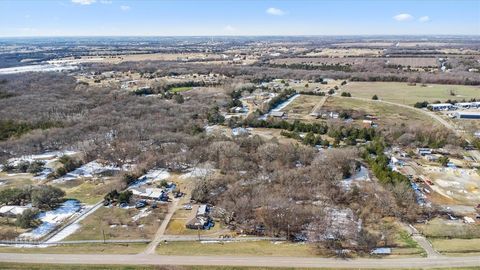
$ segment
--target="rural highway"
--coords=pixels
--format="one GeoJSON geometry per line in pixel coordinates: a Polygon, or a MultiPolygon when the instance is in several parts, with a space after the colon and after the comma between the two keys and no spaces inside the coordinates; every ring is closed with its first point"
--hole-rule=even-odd
{"type": "Polygon", "coordinates": [[[416,268],[451,267],[469,267],[480,266],[480,256],[470,257],[446,257],[424,258],[379,259],[346,259],[324,258],[302,257],[267,257],[251,256],[247,257],[237,256],[174,256],[152,255],[143,254],[135,255],[73,254],[33,254],[11,253],[0,253],[0,261],[4,262],[27,263],[69,264],[94,265],[108,264],[113,265],[203,265],[218,266],[222,265],[235,266],[239,266],[284,267],[310,267],[339,268],[416,268]]]}

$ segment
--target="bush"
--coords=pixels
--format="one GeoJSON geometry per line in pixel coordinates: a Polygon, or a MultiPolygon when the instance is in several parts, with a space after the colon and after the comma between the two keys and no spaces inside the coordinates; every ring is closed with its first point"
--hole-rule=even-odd
{"type": "Polygon", "coordinates": [[[415,108],[426,108],[428,106],[428,102],[426,101],[422,101],[424,102],[416,102],[414,105],[415,108]]]}
{"type": "Polygon", "coordinates": [[[130,201],[130,199],[133,194],[131,191],[127,190],[128,191],[120,192],[118,196],[118,201],[121,203],[129,203],[130,201]]]}
{"type": "Polygon", "coordinates": [[[35,223],[38,212],[37,210],[30,209],[26,209],[22,214],[18,215],[17,214],[16,222],[15,222],[17,227],[18,226],[24,229],[31,228],[35,226],[35,223]]]}
{"type": "Polygon", "coordinates": [[[44,169],[45,162],[41,161],[35,161],[31,163],[30,163],[27,169],[28,174],[29,173],[36,174],[40,172],[44,169]]]}
{"type": "Polygon", "coordinates": [[[47,185],[42,185],[36,187],[32,189],[31,194],[31,201],[33,206],[42,209],[52,209],[56,207],[59,203],[63,201],[63,197],[65,196],[65,192],[59,188],[47,185]]]}
{"type": "Polygon", "coordinates": [[[377,95],[375,94],[372,98],[372,100],[378,100],[379,99],[377,95]]]}
{"type": "Polygon", "coordinates": [[[444,156],[443,156],[439,158],[438,161],[443,167],[446,167],[449,162],[450,161],[448,157],[444,156]]]}
{"type": "Polygon", "coordinates": [[[351,93],[347,92],[342,92],[341,95],[343,97],[351,97],[351,93]]]}

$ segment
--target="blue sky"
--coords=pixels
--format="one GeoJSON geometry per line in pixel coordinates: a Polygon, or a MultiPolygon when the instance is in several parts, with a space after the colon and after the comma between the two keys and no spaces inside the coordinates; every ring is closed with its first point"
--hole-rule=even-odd
{"type": "Polygon", "coordinates": [[[0,36],[117,36],[228,35],[367,35],[386,34],[398,35],[409,34],[419,35],[426,34],[439,34],[480,35],[480,0],[439,0],[435,1],[423,0],[412,1],[404,0],[373,0],[367,1],[353,0],[309,1],[293,0],[288,1],[236,0],[227,1],[215,0],[211,1],[191,0],[164,1],[143,0],[130,1],[110,0],[51,0],[47,1],[4,0],[0,2],[0,36]]]}

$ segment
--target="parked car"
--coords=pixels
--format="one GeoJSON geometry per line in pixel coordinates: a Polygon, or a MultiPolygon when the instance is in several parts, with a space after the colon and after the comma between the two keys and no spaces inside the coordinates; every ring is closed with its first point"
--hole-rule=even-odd
{"type": "Polygon", "coordinates": [[[122,204],[121,202],[119,206],[122,208],[124,208],[128,207],[128,203],[124,202],[122,202],[122,204]]]}
{"type": "Polygon", "coordinates": [[[139,200],[141,201],[137,201],[135,205],[135,208],[139,209],[144,207],[147,206],[147,202],[144,200],[139,200]]]}
{"type": "Polygon", "coordinates": [[[187,204],[183,206],[184,210],[192,210],[192,205],[191,204],[187,204]]]}
{"type": "Polygon", "coordinates": [[[106,200],[103,202],[104,207],[105,206],[109,206],[110,205],[110,201],[106,200]]]}

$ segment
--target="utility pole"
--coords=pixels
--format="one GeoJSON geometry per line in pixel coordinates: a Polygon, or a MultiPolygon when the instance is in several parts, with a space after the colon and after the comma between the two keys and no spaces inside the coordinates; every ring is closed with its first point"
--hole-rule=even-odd
{"type": "Polygon", "coordinates": [[[198,239],[199,243],[201,241],[200,234],[200,226],[197,226],[198,239]]]}
{"type": "Polygon", "coordinates": [[[104,245],[106,242],[105,233],[103,227],[102,229],[103,241],[104,245]]]}

